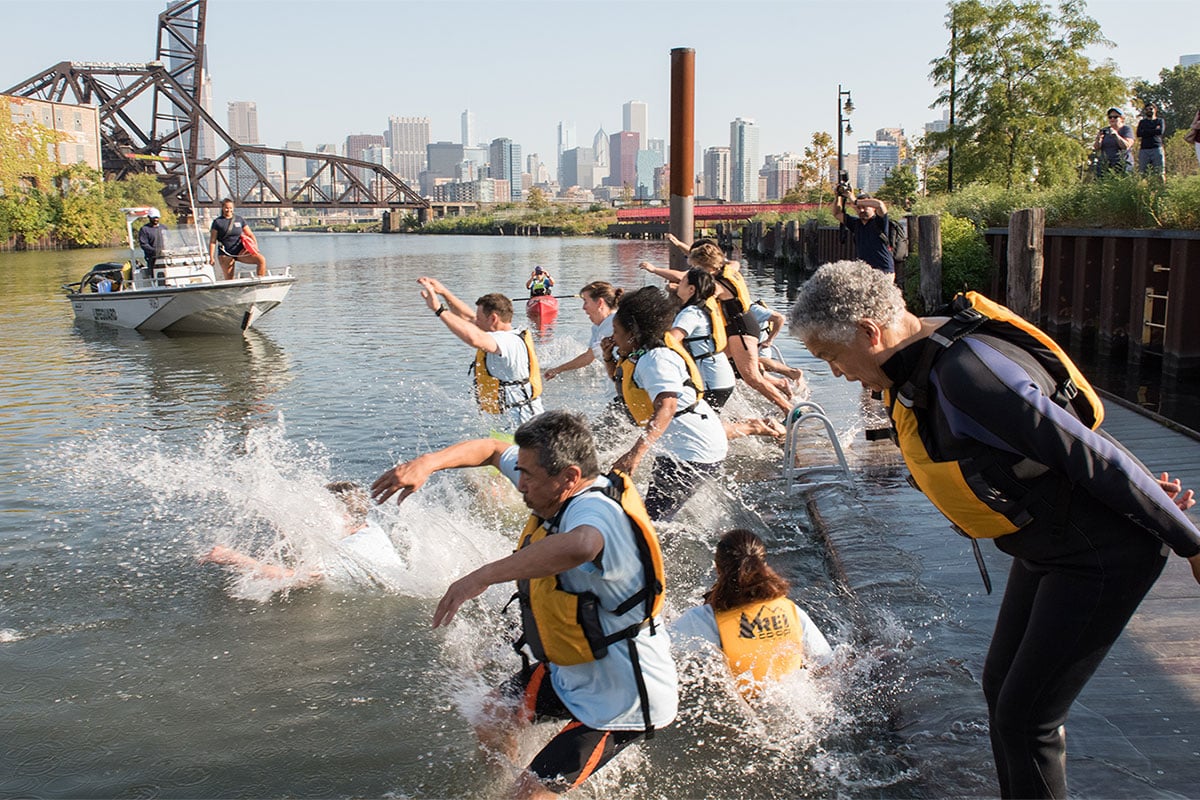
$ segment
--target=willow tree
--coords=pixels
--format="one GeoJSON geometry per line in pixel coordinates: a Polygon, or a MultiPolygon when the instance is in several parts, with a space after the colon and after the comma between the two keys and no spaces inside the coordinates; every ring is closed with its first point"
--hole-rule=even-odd
{"type": "Polygon", "coordinates": [[[1063,0],[1054,6],[1039,0],[954,0],[948,4],[947,27],[952,36],[946,53],[932,62],[931,78],[941,91],[933,107],[950,105],[953,78],[956,123],[949,131],[927,134],[928,146],[952,149],[956,183],[983,182],[1001,184],[1007,188],[1034,183],[1045,187],[1060,184],[1078,176],[1096,130],[1104,121],[1103,111],[1110,105],[1121,105],[1126,91],[1112,61],[1095,64],[1083,52],[1089,47],[1113,45],[1102,35],[1099,24],[1085,13],[1084,0],[1063,0]]]}

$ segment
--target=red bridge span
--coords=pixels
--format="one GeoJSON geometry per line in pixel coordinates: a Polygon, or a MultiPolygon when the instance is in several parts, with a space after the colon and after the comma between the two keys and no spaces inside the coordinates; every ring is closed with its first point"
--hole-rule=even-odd
{"type": "MultiPolygon", "coordinates": [[[[810,204],[751,203],[747,204],[729,204],[697,205],[693,208],[695,222],[731,220],[748,220],[760,214],[769,213],[784,214],[815,210],[820,205],[810,204]]],[[[621,208],[617,210],[617,223],[656,222],[668,223],[670,218],[670,208],[665,206],[645,206],[621,208]]]]}

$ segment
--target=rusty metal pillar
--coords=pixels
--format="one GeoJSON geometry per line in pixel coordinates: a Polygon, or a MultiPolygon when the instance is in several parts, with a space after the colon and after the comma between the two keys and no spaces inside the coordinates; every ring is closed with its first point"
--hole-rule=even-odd
{"type": "MultiPolygon", "coordinates": [[[[695,51],[691,48],[673,48],[671,52],[670,178],[670,233],[684,242],[691,242],[694,235],[694,71],[695,51]]],[[[687,269],[686,255],[671,247],[670,263],[671,269],[687,269]]]]}

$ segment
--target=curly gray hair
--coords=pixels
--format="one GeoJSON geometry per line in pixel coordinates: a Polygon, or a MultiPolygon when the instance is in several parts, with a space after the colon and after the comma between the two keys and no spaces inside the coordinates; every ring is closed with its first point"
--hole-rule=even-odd
{"type": "Polygon", "coordinates": [[[891,274],[882,272],[861,261],[844,260],[822,266],[801,288],[789,315],[789,326],[792,334],[805,340],[812,336],[832,343],[847,344],[853,340],[858,321],[870,319],[887,328],[900,320],[906,309],[902,293],[891,274]]]}

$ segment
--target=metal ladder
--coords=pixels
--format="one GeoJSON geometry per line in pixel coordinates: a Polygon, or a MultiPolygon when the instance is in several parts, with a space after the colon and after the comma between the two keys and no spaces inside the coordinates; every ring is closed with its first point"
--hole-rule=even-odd
{"type": "Polygon", "coordinates": [[[844,452],[831,421],[819,404],[805,399],[797,402],[789,413],[787,421],[783,470],[785,482],[785,492],[790,495],[793,489],[809,484],[797,484],[797,479],[817,473],[834,470],[840,471],[842,480],[849,481],[851,476],[844,452]],[[797,467],[795,463],[799,438],[799,428],[810,420],[816,420],[822,425],[833,447],[837,460],[836,464],[797,467]]]}

